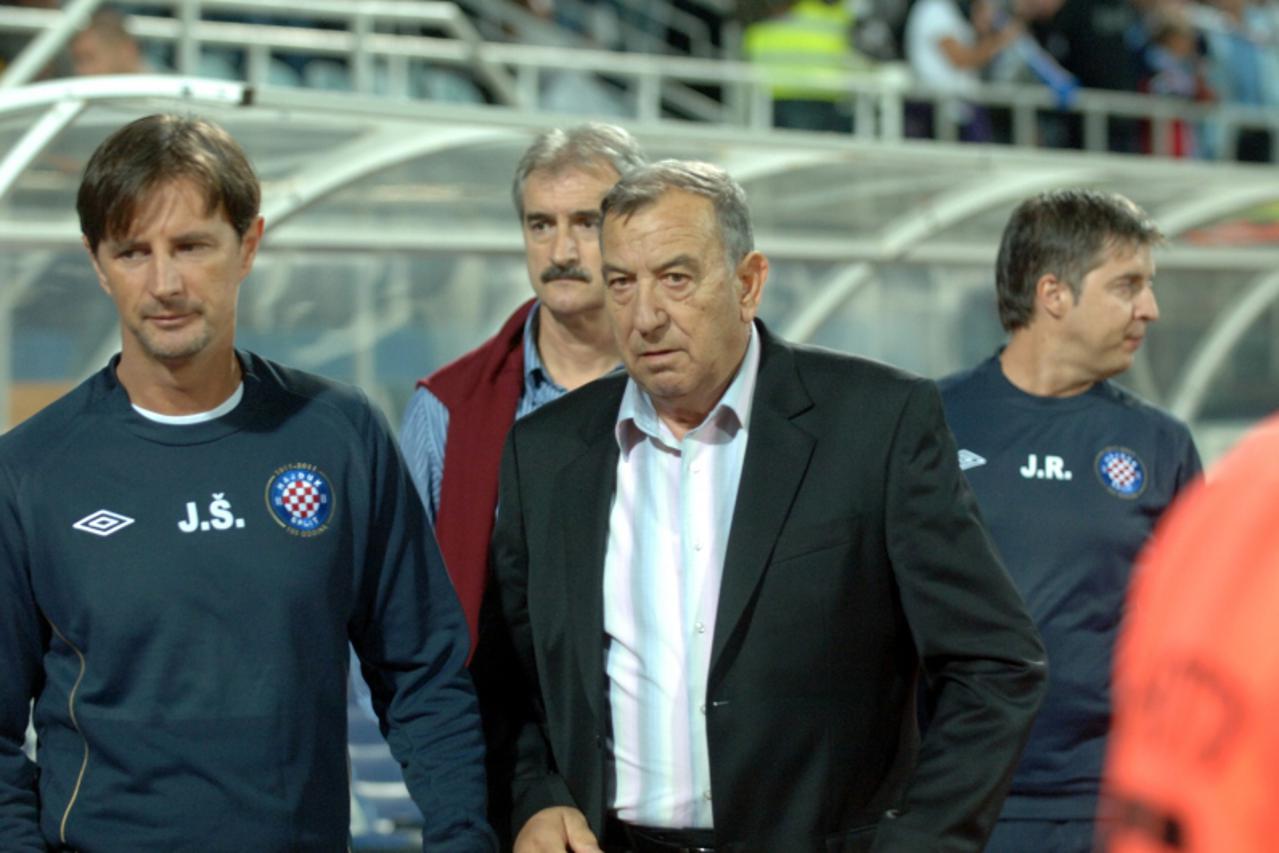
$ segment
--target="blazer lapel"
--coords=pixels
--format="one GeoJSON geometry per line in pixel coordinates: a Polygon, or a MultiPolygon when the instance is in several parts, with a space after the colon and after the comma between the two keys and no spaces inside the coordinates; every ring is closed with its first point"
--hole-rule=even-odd
{"type": "Polygon", "coordinates": [[[603,573],[607,544],[609,516],[615,484],[618,450],[613,431],[621,391],[612,403],[582,425],[581,436],[586,444],[583,453],[564,467],[557,476],[556,497],[563,501],[554,514],[559,523],[566,585],[570,596],[572,640],[592,712],[600,719],[604,696],[603,629],[603,573]]]}
{"type": "Polygon", "coordinates": [[[749,437],[725,556],[710,664],[710,683],[715,683],[718,664],[762,576],[794,498],[806,474],[816,439],[791,420],[813,405],[795,369],[792,350],[769,335],[761,323],[756,325],[761,337],[761,358],[749,428],[749,437]]]}

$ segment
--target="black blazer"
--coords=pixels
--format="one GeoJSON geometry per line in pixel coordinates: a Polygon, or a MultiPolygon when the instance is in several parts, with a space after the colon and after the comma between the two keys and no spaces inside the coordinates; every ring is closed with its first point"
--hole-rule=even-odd
{"type": "MultiPolygon", "coordinates": [[[[933,383],[864,359],[784,344],[759,325],[761,358],[740,485],[725,559],[709,674],[707,721],[716,845],[743,852],[980,850],[996,817],[1044,687],[1044,652],[1024,606],[993,550],[964,479],[933,383]],[[916,695],[921,676],[930,724],[921,744],[916,721],[916,695]]],[[[536,684],[514,758],[515,827],[542,807],[576,805],[599,834],[608,805],[610,720],[604,670],[602,578],[618,452],[613,427],[627,377],[619,373],[590,384],[516,423],[505,446],[493,557],[503,617],[526,677],[536,684]]]]}

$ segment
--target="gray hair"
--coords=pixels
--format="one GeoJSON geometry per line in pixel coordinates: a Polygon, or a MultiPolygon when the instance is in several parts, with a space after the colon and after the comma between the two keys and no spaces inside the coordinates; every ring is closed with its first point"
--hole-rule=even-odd
{"type": "Polygon", "coordinates": [[[623,128],[605,123],[591,122],[565,130],[556,128],[538,135],[522,156],[517,167],[512,189],[514,205],[522,221],[524,215],[523,198],[524,186],[529,176],[536,171],[556,173],[574,169],[594,169],[605,163],[622,177],[645,163],[639,143],[623,128]]]}
{"type": "Polygon", "coordinates": [[[726,253],[729,266],[733,268],[754,249],[753,231],[746,195],[742,187],[722,168],[706,162],[671,160],[667,159],[645,166],[623,177],[606,195],[601,204],[602,219],[611,215],[626,217],[654,203],[669,190],[680,190],[707,198],[713,205],[721,242],[726,253]]]}
{"type": "Polygon", "coordinates": [[[1158,245],[1164,238],[1159,228],[1144,210],[1129,199],[1116,193],[1091,189],[1072,188],[1047,191],[1023,201],[1014,211],[1003,233],[996,263],[996,289],[999,318],[1003,327],[1010,332],[1029,325],[1033,314],[1036,284],[1043,275],[1052,274],[1067,284],[1075,297],[1079,296],[1084,278],[1103,261],[1105,252],[1115,246],[1135,248],[1158,245]]]}

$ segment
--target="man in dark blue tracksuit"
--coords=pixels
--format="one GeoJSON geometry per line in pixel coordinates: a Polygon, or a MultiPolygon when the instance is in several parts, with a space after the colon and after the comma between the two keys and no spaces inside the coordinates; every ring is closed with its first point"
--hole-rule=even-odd
{"type": "Polygon", "coordinates": [[[219,127],[197,119],[153,115],[129,124],[104,141],[87,166],[78,201],[82,230],[98,280],[119,311],[123,349],[102,371],[0,440],[0,792],[0,848],[9,851],[345,851],[348,843],[349,799],[345,718],[348,641],[356,650],[385,734],[424,817],[424,848],[461,853],[496,849],[484,816],[483,743],[466,661],[467,628],[406,470],[382,420],[358,391],[269,362],[234,346],[236,294],[251,267],[263,232],[257,179],[239,146],[219,127]],[[33,699],[38,767],[20,749],[33,699]]]}
{"type": "Polygon", "coordinates": [[[959,446],[959,459],[1006,565],[1028,605],[1048,651],[1050,685],[987,850],[1005,853],[1090,853],[1110,711],[1111,656],[1132,564],[1164,509],[1201,468],[1188,427],[1108,380],[1128,368],[1158,310],[1152,286],[1155,269],[1151,250],[1161,237],[1155,224],[1129,200],[1109,193],[1068,189],[1042,194],[1018,206],[1003,234],[996,274],[1000,319],[1010,336],[1007,345],[984,363],[939,382],[949,423],[959,446]]]}

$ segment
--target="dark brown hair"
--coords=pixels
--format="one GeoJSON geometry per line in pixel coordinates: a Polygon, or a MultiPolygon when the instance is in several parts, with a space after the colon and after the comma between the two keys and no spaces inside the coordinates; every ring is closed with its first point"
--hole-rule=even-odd
{"type": "Polygon", "coordinates": [[[1075,188],[1044,192],[1022,202],[1014,211],[1003,233],[996,263],[996,287],[999,318],[1005,330],[1010,331],[1027,326],[1032,318],[1036,285],[1043,275],[1052,274],[1066,283],[1077,299],[1085,276],[1104,261],[1106,251],[1114,247],[1134,248],[1157,245],[1163,241],[1163,234],[1147,213],[1129,199],[1114,192],[1075,188]]]}
{"type": "Polygon", "coordinates": [[[260,201],[260,183],[243,149],[223,128],[203,118],[158,114],[138,119],[112,133],[94,152],[86,166],[76,199],[81,231],[95,254],[101,240],[125,236],[133,222],[137,206],[157,187],[176,180],[190,180],[204,191],[208,213],[222,209],[239,237],[243,237],[258,216],[260,201]]]}

